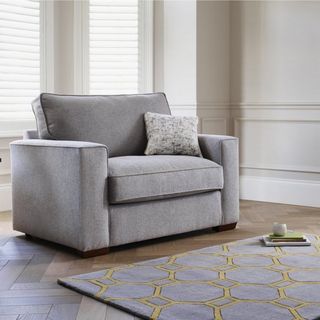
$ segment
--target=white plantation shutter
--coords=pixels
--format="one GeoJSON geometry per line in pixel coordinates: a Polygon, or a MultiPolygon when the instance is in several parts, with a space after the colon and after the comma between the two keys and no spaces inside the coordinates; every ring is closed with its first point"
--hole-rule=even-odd
{"type": "Polygon", "coordinates": [[[6,111],[10,112],[15,111],[31,111],[30,102],[40,93],[40,5],[39,0],[0,0],[0,111],[6,111]]]}
{"type": "Polygon", "coordinates": [[[139,0],[89,0],[89,90],[90,94],[108,94],[137,93],[139,90],[139,81],[140,73],[139,58],[140,54],[139,45],[139,0]]]}

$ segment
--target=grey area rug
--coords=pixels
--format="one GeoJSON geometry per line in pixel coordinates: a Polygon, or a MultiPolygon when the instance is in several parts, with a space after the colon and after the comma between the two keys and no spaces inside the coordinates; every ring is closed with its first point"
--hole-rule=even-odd
{"type": "Polygon", "coordinates": [[[57,283],[144,319],[173,320],[210,320],[214,319],[233,320],[276,320],[299,319],[316,319],[320,314],[320,237],[308,235],[313,245],[309,247],[285,247],[279,248],[265,247],[260,243],[259,237],[211,247],[163,258],[117,267],[96,272],[59,279],[57,283]]]}

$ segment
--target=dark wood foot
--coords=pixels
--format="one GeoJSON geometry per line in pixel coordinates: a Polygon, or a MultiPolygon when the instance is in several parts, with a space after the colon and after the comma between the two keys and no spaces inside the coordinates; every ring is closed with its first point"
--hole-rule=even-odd
{"type": "Polygon", "coordinates": [[[110,252],[110,248],[102,248],[100,249],[93,250],[87,251],[77,251],[78,254],[83,258],[87,258],[99,256],[107,254],[110,252]]]}
{"type": "Polygon", "coordinates": [[[52,246],[63,249],[72,253],[76,253],[78,255],[83,258],[87,258],[104,255],[110,252],[110,248],[103,248],[94,250],[86,251],[80,251],[73,248],[68,247],[49,241],[38,238],[25,233],[25,237],[27,240],[34,241],[41,243],[45,245],[52,246]]]}
{"type": "Polygon", "coordinates": [[[236,228],[237,223],[230,223],[232,224],[223,225],[215,227],[213,229],[218,232],[226,231],[231,230],[236,228]]]}

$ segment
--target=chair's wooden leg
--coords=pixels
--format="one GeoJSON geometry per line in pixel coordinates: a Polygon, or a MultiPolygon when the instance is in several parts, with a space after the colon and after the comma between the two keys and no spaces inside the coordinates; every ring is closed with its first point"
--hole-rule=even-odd
{"type": "Polygon", "coordinates": [[[100,249],[93,250],[87,251],[77,251],[79,255],[83,258],[87,258],[99,256],[107,254],[110,252],[110,248],[102,248],[100,249]]]}
{"type": "Polygon", "coordinates": [[[215,227],[212,229],[218,232],[226,231],[231,230],[236,228],[237,223],[230,223],[232,224],[223,225],[215,227]]]}

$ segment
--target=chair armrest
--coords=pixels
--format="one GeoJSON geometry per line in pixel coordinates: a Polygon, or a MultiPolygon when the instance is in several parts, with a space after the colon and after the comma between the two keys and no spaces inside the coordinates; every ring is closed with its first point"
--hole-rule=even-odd
{"type": "Polygon", "coordinates": [[[108,152],[107,147],[101,144],[77,141],[71,141],[31,139],[15,141],[10,144],[11,153],[12,175],[13,209],[13,219],[14,229],[44,239],[62,244],[82,251],[86,251],[103,248],[109,246],[108,221],[108,211],[106,197],[106,185],[108,152]]]}
{"type": "Polygon", "coordinates": [[[18,140],[11,142],[11,146],[17,145],[22,146],[34,146],[42,147],[69,148],[82,149],[91,148],[103,148],[106,150],[108,150],[107,146],[97,143],[82,141],[75,141],[59,140],[55,140],[33,139],[25,139],[23,140],[18,140]]]}
{"type": "Polygon", "coordinates": [[[23,135],[23,138],[24,140],[29,139],[39,139],[38,131],[36,130],[32,130],[33,129],[29,130],[26,130],[23,135]]]}
{"type": "Polygon", "coordinates": [[[199,144],[204,157],[217,163],[223,167],[224,182],[224,186],[221,192],[222,198],[222,224],[224,225],[234,223],[239,220],[239,161],[238,138],[230,136],[214,135],[207,135],[201,134],[199,137],[199,144]]]}

